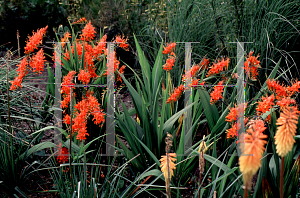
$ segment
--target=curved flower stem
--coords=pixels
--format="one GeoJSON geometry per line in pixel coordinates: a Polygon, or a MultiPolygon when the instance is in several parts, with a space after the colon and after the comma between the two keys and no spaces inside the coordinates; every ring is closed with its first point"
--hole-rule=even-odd
{"type": "Polygon", "coordinates": [[[201,191],[201,187],[202,175],[201,170],[199,176],[200,177],[199,180],[199,189],[198,198],[200,198],[201,191]]]}
{"type": "Polygon", "coordinates": [[[283,187],[284,173],[284,157],[281,158],[281,162],[280,177],[280,198],[283,198],[283,187]]]}
{"type": "Polygon", "coordinates": [[[248,194],[248,190],[246,185],[244,191],[244,198],[247,198],[248,194]]]}
{"type": "Polygon", "coordinates": [[[169,165],[170,167],[169,162],[169,153],[166,154],[167,158],[167,171],[168,175],[167,173],[168,177],[164,179],[166,179],[166,188],[167,198],[171,198],[170,185],[170,170],[169,165]]]}

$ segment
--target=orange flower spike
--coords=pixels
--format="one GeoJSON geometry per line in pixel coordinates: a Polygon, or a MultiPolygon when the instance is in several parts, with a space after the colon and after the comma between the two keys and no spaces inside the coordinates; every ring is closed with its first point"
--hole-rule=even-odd
{"type": "Polygon", "coordinates": [[[170,57],[166,60],[166,64],[164,66],[163,64],[163,69],[167,71],[173,70],[172,69],[173,65],[174,67],[175,61],[175,57],[173,56],[168,56],[170,57]]]}
{"type": "Polygon", "coordinates": [[[191,86],[193,87],[198,86],[200,79],[191,79],[191,86]]]}
{"type": "Polygon", "coordinates": [[[100,57],[103,53],[103,51],[106,55],[107,54],[106,49],[106,43],[107,35],[105,34],[100,40],[97,45],[93,48],[93,57],[99,59],[99,55],[100,57]]]}
{"type": "Polygon", "coordinates": [[[163,155],[160,160],[161,164],[160,166],[161,168],[161,172],[162,170],[165,179],[167,180],[169,175],[170,179],[173,177],[174,173],[174,169],[176,169],[176,164],[174,163],[176,160],[176,153],[168,153],[167,155],[163,155]],[[170,174],[170,175],[168,174],[169,172],[170,174]],[[168,158],[167,156],[168,154],[168,158]],[[169,164],[169,168],[168,166],[169,164]]]}
{"type": "Polygon", "coordinates": [[[25,58],[22,59],[19,65],[17,65],[18,69],[16,70],[19,75],[23,75],[26,76],[27,72],[27,67],[28,63],[26,55],[25,58]]]}
{"type": "Polygon", "coordinates": [[[61,142],[58,146],[57,160],[59,163],[63,163],[68,162],[68,158],[69,158],[68,156],[69,152],[68,154],[68,149],[64,147],[62,147],[62,143],[61,142]]]}
{"type": "Polygon", "coordinates": [[[184,85],[180,85],[179,87],[175,88],[174,92],[173,93],[168,99],[166,102],[166,104],[170,103],[171,102],[176,102],[178,100],[182,93],[185,89],[184,85]]]}
{"type": "Polygon", "coordinates": [[[226,70],[228,70],[229,64],[229,59],[228,57],[225,61],[224,59],[224,57],[221,62],[223,66],[225,69],[226,70]]]}
{"type": "Polygon", "coordinates": [[[78,75],[78,80],[79,80],[84,84],[88,84],[90,81],[91,77],[90,73],[85,71],[86,70],[80,70],[80,73],[78,75]]]}
{"type": "MultiPolygon", "coordinates": [[[[124,64],[119,70],[120,73],[123,74],[124,74],[124,71],[126,67],[124,64]]],[[[122,79],[120,75],[118,73],[117,77],[117,81],[120,81],[122,84],[122,79]]]]}
{"type": "Polygon", "coordinates": [[[227,135],[227,139],[234,138],[234,140],[237,136],[237,125],[238,124],[234,123],[231,128],[226,130],[227,135]]]}
{"type": "Polygon", "coordinates": [[[191,70],[191,77],[194,77],[197,73],[199,71],[200,67],[199,65],[196,65],[192,67],[191,70]]]}
{"type": "Polygon", "coordinates": [[[289,96],[293,95],[295,93],[299,93],[300,85],[300,81],[295,81],[292,85],[292,86],[287,87],[287,92],[289,96]]]}
{"type": "Polygon", "coordinates": [[[248,75],[250,76],[252,80],[256,80],[257,75],[258,77],[258,73],[257,69],[260,68],[261,68],[260,63],[260,61],[258,59],[259,55],[256,57],[251,55],[255,52],[251,51],[249,53],[249,56],[244,64],[245,67],[244,68],[246,72],[246,74],[250,74],[248,75]]]}
{"type": "Polygon", "coordinates": [[[124,38],[124,34],[122,37],[120,35],[116,36],[116,37],[114,41],[114,43],[118,44],[116,45],[122,48],[127,51],[129,51],[129,44],[125,43],[127,42],[127,37],[125,40],[124,38]]]}
{"type": "Polygon", "coordinates": [[[234,108],[233,106],[231,109],[230,107],[230,111],[229,114],[225,117],[225,121],[230,122],[238,120],[237,119],[237,107],[234,108]]]}
{"type": "Polygon", "coordinates": [[[34,49],[37,49],[37,46],[42,43],[43,36],[44,36],[47,30],[48,26],[45,27],[40,29],[39,28],[35,34],[33,31],[33,35],[30,37],[29,38],[24,49],[25,49],[25,54],[29,54],[29,53],[34,51],[34,49]]]}
{"type": "Polygon", "coordinates": [[[204,81],[200,83],[198,84],[202,86],[205,84],[205,81],[204,81]]]}
{"type": "Polygon", "coordinates": [[[87,22],[87,21],[84,16],[83,18],[81,18],[78,20],[72,23],[72,25],[75,24],[87,22]]]}
{"type": "Polygon", "coordinates": [[[207,68],[209,64],[209,59],[203,58],[203,59],[200,64],[202,69],[207,69],[207,68]]]}
{"type": "Polygon", "coordinates": [[[63,119],[63,121],[64,123],[69,125],[71,123],[71,119],[70,115],[68,115],[66,114],[63,119]]]}
{"type": "Polygon", "coordinates": [[[68,43],[68,39],[71,38],[71,34],[68,32],[67,31],[64,35],[64,36],[61,40],[61,45],[63,49],[66,44],[67,41],[68,43]]]}
{"type": "Polygon", "coordinates": [[[268,89],[276,93],[278,97],[281,97],[279,98],[287,96],[286,88],[283,86],[278,83],[280,82],[276,82],[278,81],[268,79],[267,82],[268,89]]]}
{"type": "Polygon", "coordinates": [[[222,97],[222,93],[224,88],[223,81],[221,81],[216,85],[218,86],[215,86],[213,91],[210,94],[211,98],[210,103],[213,104],[220,99],[224,98],[222,97]]]}
{"type": "Polygon", "coordinates": [[[229,62],[229,58],[226,59],[226,61],[223,57],[221,61],[220,60],[216,63],[213,63],[213,66],[211,66],[209,72],[208,70],[207,77],[208,77],[214,74],[217,74],[221,72],[225,69],[228,70],[229,62]]]}
{"type": "Polygon", "coordinates": [[[182,82],[185,82],[185,74],[183,74],[182,77],[182,82]]]}
{"type": "Polygon", "coordinates": [[[97,100],[92,94],[93,94],[91,91],[91,95],[88,91],[85,97],[83,97],[83,100],[79,102],[74,106],[76,110],[77,114],[77,115],[74,120],[74,124],[72,126],[74,130],[74,132],[78,132],[77,137],[77,139],[81,141],[87,138],[85,137],[88,136],[86,124],[87,126],[87,120],[90,115],[94,116],[93,120],[96,125],[102,126],[105,121],[105,117],[104,119],[105,114],[101,108],[100,110],[100,105],[97,100]]]}
{"type": "Polygon", "coordinates": [[[267,112],[273,105],[276,105],[273,102],[275,98],[274,95],[272,95],[268,97],[266,96],[267,97],[262,97],[262,101],[258,102],[258,105],[256,109],[257,111],[257,115],[260,115],[267,112]]]}
{"type": "Polygon", "coordinates": [[[74,71],[70,71],[67,75],[63,77],[63,79],[61,89],[61,93],[63,97],[63,99],[61,103],[61,107],[64,108],[68,108],[68,105],[70,101],[70,86],[72,85],[76,85],[72,82],[74,77],[74,75],[77,73],[74,71]]]}
{"type": "Polygon", "coordinates": [[[9,82],[13,84],[11,85],[10,90],[14,90],[18,88],[19,86],[19,88],[23,87],[21,85],[23,79],[27,74],[27,66],[28,64],[27,57],[26,57],[21,60],[20,64],[17,65],[18,69],[16,70],[18,74],[18,76],[12,81],[9,82]]]}
{"type": "Polygon", "coordinates": [[[11,84],[10,90],[14,90],[18,88],[22,88],[21,84],[24,76],[18,76],[12,81],[10,81],[12,85],[11,84]]]}
{"type": "Polygon", "coordinates": [[[268,136],[262,133],[266,129],[262,120],[254,120],[250,121],[250,122],[254,123],[245,131],[248,132],[244,134],[244,139],[245,143],[241,143],[240,148],[243,152],[244,154],[240,156],[239,160],[239,164],[240,170],[243,174],[243,178],[244,184],[247,188],[247,189],[251,189],[252,179],[260,167],[261,165],[261,159],[265,150],[265,144],[267,144],[267,141],[265,140],[268,136]]]}
{"type": "Polygon", "coordinates": [[[170,43],[166,45],[168,46],[164,47],[163,54],[169,54],[173,51],[175,50],[176,43],[175,42],[171,43],[170,43]]]}
{"type": "Polygon", "coordinates": [[[296,101],[295,100],[290,98],[285,97],[283,98],[282,98],[276,102],[276,105],[280,106],[282,108],[289,106],[292,104],[296,104],[296,101]]]}
{"type": "Polygon", "coordinates": [[[76,139],[82,141],[82,140],[86,140],[86,136],[89,136],[88,132],[87,134],[87,130],[86,123],[87,125],[86,120],[83,125],[82,123],[82,125],[79,129],[76,139]]]}
{"type": "Polygon", "coordinates": [[[277,121],[276,125],[278,125],[276,134],[274,137],[276,146],[276,150],[279,156],[281,157],[285,157],[292,149],[295,142],[294,138],[295,134],[296,136],[299,113],[299,112],[296,107],[291,106],[293,107],[290,107],[284,108],[277,121]]]}
{"type": "Polygon", "coordinates": [[[89,24],[88,22],[82,31],[81,37],[81,41],[82,40],[90,41],[91,40],[95,37],[96,32],[95,29],[96,28],[91,25],[91,21],[89,21],[89,24]]]}
{"type": "Polygon", "coordinates": [[[37,54],[33,56],[29,64],[33,70],[33,72],[39,72],[41,75],[41,70],[42,72],[44,68],[44,64],[46,61],[44,54],[43,49],[41,49],[36,53],[37,54]]]}
{"type": "Polygon", "coordinates": [[[92,114],[94,118],[93,117],[94,124],[100,125],[104,125],[103,124],[105,121],[105,113],[101,112],[104,110],[101,109],[100,111],[98,108],[98,111],[96,111],[93,113],[92,114]]]}

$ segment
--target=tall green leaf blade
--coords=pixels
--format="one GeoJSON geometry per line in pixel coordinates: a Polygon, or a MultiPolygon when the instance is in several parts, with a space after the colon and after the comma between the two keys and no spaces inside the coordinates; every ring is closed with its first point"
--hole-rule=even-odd
{"type": "Polygon", "coordinates": [[[146,59],[145,55],[140,46],[134,34],[134,38],[138,54],[139,60],[142,70],[143,77],[146,89],[147,97],[148,100],[151,101],[152,101],[151,89],[152,83],[152,76],[150,70],[150,66],[147,60],[146,59]]]}
{"type": "Polygon", "coordinates": [[[219,118],[219,114],[217,109],[215,105],[211,105],[210,102],[210,97],[207,91],[199,89],[201,101],[202,104],[204,109],[204,112],[206,116],[210,130],[214,130],[213,129],[219,118]]]}

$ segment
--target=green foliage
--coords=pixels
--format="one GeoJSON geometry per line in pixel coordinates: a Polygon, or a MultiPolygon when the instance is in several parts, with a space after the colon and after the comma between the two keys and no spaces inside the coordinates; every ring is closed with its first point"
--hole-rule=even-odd
{"type": "Polygon", "coordinates": [[[37,167],[41,166],[41,160],[45,154],[45,149],[56,146],[51,142],[40,142],[43,136],[45,131],[55,128],[54,126],[45,127],[45,123],[48,119],[43,109],[35,105],[42,102],[32,98],[39,95],[41,91],[23,82],[23,90],[13,91],[9,91],[10,84],[6,81],[15,75],[15,71],[11,69],[19,63],[19,59],[15,59],[11,60],[11,53],[7,53],[7,55],[0,58],[0,87],[1,93],[0,130],[0,182],[1,196],[7,196],[12,197],[21,194],[26,197],[26,186],[28,186],[28,180],[35,176],[35,181],[41,180],[40,176],[31,172],[37,167]]]}

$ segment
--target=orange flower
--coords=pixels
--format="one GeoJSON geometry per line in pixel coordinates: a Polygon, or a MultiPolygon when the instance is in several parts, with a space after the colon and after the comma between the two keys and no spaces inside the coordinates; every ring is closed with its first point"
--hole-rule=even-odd
{"type": "Polygon", "coordinates": [[[59,163],[63,163],[68,162],[68,157],[69,159],[68,154],[68,149],[64,147],[62,147],[62,143],[61,142],[58,146],[58,148],[57,159],[59,163]]]}
{"type": "Polygon", "coordinates": [[[91,25],[91,21],[89,21],[89,24],[88,22],[82,31],[81,37],[81,41],[82,40],[90,41],[91,40],[95,37],[96,32],[95,29],[96,28],[91,25]]]}
{"type": "Polygon", "coordinates": [[[173,56],[168,56],[170,57],[166,60],[166,64],[164,66],[163,64],[163,69],[167,71],[168,71],[172,70],[173,65],[174,67],[175,59],[177,57],[173,56]]]}
{"type": "Polygon", "coordinates": [[[201,79],[193,79],[192,77],[191,82],[191,86],[193,86],[193,87],[198,85],[198,84],[200,80],[201,79]]]}
{"type": "Polygon", "coordinates": [[[245,143],[241,144],[240,148],[243,152],[244,153],[240,156],[239,161],[240,170],[243,174],[244,185],[249,189],[251,188],[252,180],[253,175],[257,172],[261,165],[261,161],[260,161],[263,155],[265,149],[264,145],[268,142],[265,140],[268,136],[262,133],[266,129],[262,120],[250,120],[253,124],[245,131],[248,133],[243,134],[245,143]]]}
{"type": "Polygon", "coordinates": [[[297,131],[297,126],[298,122],[299,112],[296,107],[291,106],[293,107],[288,107],[284,108],[278,119],[276,125],[278,125],[276,134],[274,137],[276,146],[276,150],[279,156],[284,157],[291,151],[295,142],[294,137],[297,131]]]}
{"type": "Polygon", "coordinates": [[[167,99],[166,104],[171,103],[169,102],[174,102],[178,100],[185,88],[184,85],[180,85],[177,89],[176,87],[172,95],[167,99]]]}
{"type": "Polygon", "coordinates": [[[18,88],[19,87],[21,88],[22,87],[21,84],[24,77],[26,76],[27,72],[27,66],[28,64],[27,57],[26,57],[22,59],[19,65],[17,65],[18,69],[16,70],[18,74],[18,76],[13,80],[15,81],[10,81],[12,84],[10,88],[10,90],[14,90],[18,88]]]}
{"type": "Polygon", "coordinates": [[[93,57],[99,59],[99,55],[100,57],[103,53],[103,51],[106,55],[107,54],[106,49],[106,43],[107,35],[105,34],[100,40],[97,45],[93,48],[93,57]]]}
{"type": "Polygon", "coordinates": [[[33,56],[29,64],[32,68],[34,73],[35,72],[39,72],[41,75],[41,71],[43,71],[44,65],[44,64],[46,61],[44,54],[43,49],[40,49],[37,53],[37,54],[33,56]]]}
{"type": "Polygon", "coordinates": [[[223,98],[222,95],[223,90],[224,88],[223,81],[221,81],[216,85],[218,86],[215,86],[213,91],[210,94],[211,98],[210,103],[213,104],[218,100],[223,98]]]}
{"type": "MultiPolygon", "coordinates": [[[[234,139],[238,136],[238,132],[241,128],[241,125],[239,120],[236,121],[238,122],[234,122],[233,121],[232,128],[226,130],[227,135],[227,139],[233,138],[234,139]]],[[[246,117],[245,116],[244,123],[244,125],[245,127],[248,121],[248,118],[246,117]]]]}
{"type": "Polygon", "coordinates": [[[197,73],[200,68],[200,66],[198,65],[196,65],[192,67],[191,70],[191,77],[194,77],[197,73]]]}
{"type": "Polygon", "coordinates": [[[238,137],[237,136],[237,125],[238,124],[234,123],[231,128],[226,130],[227,135],[227,139],[234,138],[238,137]]]}
{"type": "Polygon", "coordinates": [[[207,69],[207,68],[209,64],[209,59],[203,58],[203,59],[200,64],[202,69],[207,69]]]}
{"type": "Polygon", "coordinates": [[[163,54],[170,54],[170,52],[172,56],[172,53],[175,49],[176,43],[174,42],[172,43],[170,43],[166,45],[168,46],[164,47],[163,54]]]}
{"type": "Polygon", "coordinates": [[[292,83],[292,86],[288,87],[287,88],[287,92],[289,96],[293,95],[296,91],[297,94],[299,91],[300,85],[300,81],[294,81],[296,82],[292,83]]]}
{"type": "Polygon", "coordinates": [[[185,74],[183,74],[182,77],[182,82],[185,82],[185,74]]]}
{"type": "Polygon", "coordinates": [[[169,153],[166,155],[162,156],[160,160],[161,163],[160,168],[161,166],[161,171],[163,172],[165,180],[167,180],[169,178],[171,179],[173,177],[174,173],[174,169],[176,169],[176,166],[174,162],[176,161],[176,153],[169,153]],[[169,176],[168,174],[168,169],[170,174],[169,176]],[[168,158],[167,156],[168,154],[168,158]],[[169,168],[168,166],[169,164],[169,168]]]}
{"type": "Polygon", "coordinates": [[[233,78],[237,79],[238,77],[237,73],[233,73],[232,75],[232,79],[233,78]]]}
{"type": "Polygon", "coordinates": [[[83,18],[81,18],[78,20],[72,23],[72,25],[75,24],[84,22],[88,22],[87,21],[84,16],[83,18]]]}
{"type": "MultiPolygon", "coordinates": [[[[126,67],[124,64],[119,70],[120,73],[123,74],[124,74],[124,71],[126,67]]],[[[122,79],[120,75],[118,73],[117,77],[117,81],[120,81],[122,84],[122,79]]]]}
{"type": "Polygon", "coordinates": [[[249,56],[244,64],[245,67],[243,68],[246,70],[246,74],[250,76],[252,80],[256,80],[256,78],[258,74],[257,69],[260,68],[261,68],[260,63],[261,62],[256,59],[260,56],[259,55],[256,57],[251,55],[255,52],[251,51],[249,52],[249,56]]]}
{"type": "Polygon", "coordinates": [[[87,138],[85,137],[88,136],[86,124],[87,126],[87,120],[90,115],[93,115],[93,120],[95,124],[102,126],[105,121],[104,117],[105,115],[100,108],[100,105],[97,100],[93,95],[88,92],[87,92],[86,96],[79,102],[74,106],[76,113],[75,112],[76,117],[74,119],[74,123],[72,126],[73,131],[78,133],[76,139],[80,140],[81,141],[87,138]]]}
{"type": "MultiPolygon", "coordinates": [[[[262,97],[262,101],[258,102],[258,105],[256,109],[257,111],[257,115],[260,115],[267,112],[268,111],[269,111],[272,106],[275,105],[273,102],[275,98],[274,95],[272,95],[268,97],[266,96],[267,97],[262,97]]],[[[270,115],[269,117],[265,120],[269,120],[270,119],[270,115]]]]}
{"type": "Polygon", "coordinates": [[[63,35],[65,36],[61,39],[61,45],[63,49],[66,43],[67,41],[68,43],[68,39],[72,37],[71,36],[69,32],[67,32],[63,35]]]}
{"type": "Polygon", "coordinates": [[[63,101],[61,103],[61,107],[64,108],[68,108],[68,104],[70,103],[70,91],[71,87],[73,89],[75,88],[71,85],[76,85],[73,82],[74,75],[76,74],[76,71],[69,71],[69,72],[65,77],[64,75],[61,89],[61,93],[63,98],[63,101]]]}
{"type": "Polygon", "coordinates": [[[290,98],[285,97],[283,98],[282,98],[276,102],[276,105],[280,106],[282,108],[289,106],[292,104],[296,104],[296,101],[295,100],[290,98]]]}
{"type": "Polygon", "coordinates": [[[230,110],[229,114],[225,117],[225,121],[230,122],[238,120],[237,119],[237,108],[235,104],[235,108],[231,107],[233,108],[230,108],[230,110]]]}
{"type": "Polygon", "coordinates": [[[129,44],[125,43],[127,42],[127,39],[124,39],[124,34],[122,37],[120,35],[116,36],[116,37],[114,41],[114,43],[118,44],[116,45],[122,48],[127,51],[129,51],[128,46],[129,48],[129,44]]]}
{"type": "Polygon", "coordinates": [[[68,115],[66,114],[63,119],[64,121],[63,120],[64,123],[69,125],[71,123],[71,119],[70,115],[68,115]]]}
{"type": "Polygon", "coordinates": [[[225,69],[226,70],[228,70],[229,62],[229,58],[226,59],[226,61],[223,57],[221,61],[219,59],[217,63],[213,63],[213,65],[210,69],[207,74],[207,77],[211,76],[211,75],[220,73],[221,72],[225,69]]]}
{"type": "Polygon", "coordinates": [[[205,81],[202,82],[198,84],[201,85],[203,86],[205,83],[205,81]]]}
{"type": "Polygon", "coordinates": [[[29,54],[29,53],[34,51],[34,49],[37,49],[37,45],[41,44],[42,42],[43,37],[47,30],[48,26],[47,26],[44,28],[38,29],[36,33],[33,32],[33,34],[29,39],[26,44],[25,49],[25,54],[29,54]]]}
{"type": "Polygon", "coordinates": [[[283,86],[278,83],[280,82],[276,82],[278,81],[268,79],[267,82],[268,89],[272,91],[275,91],[278,97],[283,97],[287,96],[286,88],[283,86]]]}
{"type": "Polygon", "coordinates": [[[88,84],[90,81],[91,77],[90,73],[85,71],[86,70],[80,70],[80,73],[78,75],[78,80],[79,80],[84,84],[88,84]]]}

